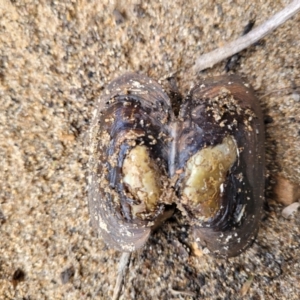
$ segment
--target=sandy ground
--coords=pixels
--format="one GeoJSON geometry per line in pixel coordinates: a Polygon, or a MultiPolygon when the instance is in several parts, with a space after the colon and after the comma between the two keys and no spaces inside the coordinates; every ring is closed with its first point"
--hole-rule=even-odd
{"type": "MultiPolygon", "coordinates": [[[[102,1],[14,1],[2,0],[0,6],[0,268],[0,299],[111,299],[115,281],[120,253],[110,250],[90,228],[87,204],[87,155],[85,143],[92,112],[97,99],[108,82],[126,71],[141,72],[159,81],[175,73],[180,89],[201,78],[225,73],[224,62],[196,76],[190,69],[197,57],[239,36],[248,22],[255,18],[258,25],[283,7],[290,1],[241,1],[182,1],[131,1],[126,3],[102,1]]],[[[268,177],[267,181],[268,201],[257,239],[251,248],[238,257],[230,259],[217,259],[198,250],[194,253],[191,246],[193,242],[188,226],[178,223],[175,217],[150,238],[146,246],[132,256],[122,293],[123,299],[300,299],[300,213],[286,220],[281,216],[282,206],[272,199],[273,179],[279,174],[294,182],[300,182],[300,102],[299,97],[300,75],[300,13],[259,43],[243,52],[242,57],[234,72],[247,76],[259,97],[266,119],[266,144],[268,177]]]]}

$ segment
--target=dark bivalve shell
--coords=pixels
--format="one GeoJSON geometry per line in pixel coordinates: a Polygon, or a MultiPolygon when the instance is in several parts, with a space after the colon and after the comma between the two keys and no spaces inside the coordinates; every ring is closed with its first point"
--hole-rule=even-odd
{"type": "Polygon", "coordinates": [[[107,88],[106,95],[100,99],[98,110],[93,120],[91,132],[91,143],[89,195],[89,206],[92,224],[100,233],[108,245],[120,251],[133,251],[141,247],[146,241],[153,227],[172,214],[173,209],[167,209],[160,199],[166,199],[171,196],[165,195],[168,188],[167,166],[168,154],[167,150],[169,141],[166,126],[172,114],[170,100],[159,85],[148,77],[136,74],[125,74],[112,82],[107,88]]]}
{"type": "Polygon", "coordinates": [[[195,238],[217,256],[236,256],[252,243],[257,233],[261,215],[264,198],[264,175],[265,169],[264,152],[264,128],[263,119],[259,103],[251,87],[237,76],[223,76],[203,81],[191,90],[180,112],[180,117],[185,119],[182,125],[182,132],[188,132],[188,137],[182,133],[182,140],[179,139],[178,164],[177,168],[186,170],[179,181],[181,195],[179,206],[187,215],[191,223],[195,224],[194,231],[195,238]]]}
{"type": "Polygon", "coordinates": [[[238,255],[253,241],[257,232],[261,215],[264,191],[264,132],[262,116],[258,101],[249,85],[237,76],[225,76],[204,80],[192,88],[180,108],[179,115],[175,116],[172,110],[171,101],[159,84],[145,76],[132,73],[119,77],[108,86],[105,96],[100,99],[91,127],[91,146],[89,186],[89,207],[92,224],[100,233],[109,246],[122,251],[133,251],[144,245],[152,229],[173,214],[175,204],[192,227],[196,241],[204,245],[215,255],[228,257],[238,255]]]}

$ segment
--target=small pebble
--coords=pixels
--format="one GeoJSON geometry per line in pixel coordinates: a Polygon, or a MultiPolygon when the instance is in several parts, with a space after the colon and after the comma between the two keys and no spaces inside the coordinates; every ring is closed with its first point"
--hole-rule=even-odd
{"type": "Polygon", "coordinates": [[[282,212],[282,216],[285,218],[289,218],[292,214],[295,214],[298,210],[300,206],[300,203],[298,202],[296,202],[284,208],[282,212]]]}

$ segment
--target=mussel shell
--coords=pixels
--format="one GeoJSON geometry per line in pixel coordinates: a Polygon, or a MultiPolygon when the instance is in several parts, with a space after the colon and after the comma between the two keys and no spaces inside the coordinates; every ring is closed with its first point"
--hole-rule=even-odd
{"type": "Polygon", "coordinates": [[[237,255],[250,245],[257,233],[261,216],[264,194],[265,167],[264,154],[264,132],[263,119],[258,100],[250,86],[238,76],[224,76],[203,80],[192,88],[181,107],[177,118],[173,113],[170,99],[155,81],[145,76],[133,73],[129,73],[118,78],[109,85],[104,96],[99,100],[97,110],[94,116],[90,132],[89,189],[89,207],[92,225],[104,239],[108,246],[121,251],[133,251],[143,246],[147,240],[152,229],[173,213],[173,209],[166,206],[165,203],[176,203],[178,208],[185,214],[189,223],[193,228],[194,236],[215,255],[228,257],[237,255]],[[200,208],[185,201],[182,193],[188,160],[201,149],[218,145],[228,136],[233,138],[237,147],[237,159],[228,172],[218,201],[220,209],[213,215],[203,220],[200,208]],[[125,193],[122,178],[122,167],[126,154],[134,145],[146,145],[153,159],[157,162],[161,177],[166,183],[164,187],[167,193],[173,197],[171,200],[159,202],[154,212],[134,219],[131,213],[131,205],[134,201],[125,193]]]}
{"type": "Polygon", "coordinates": [[[202,81],[191,90],[185,103],[181,109],[180,114],[184,121],[181,131],[181,137],[178,141],[178,149],[177,168],[184,168],[186,162],[194,153],[207,146],[214,146],[222,142],[223,138],[229,135],[233,137],[239,150],[237,161],[228,173],[224,186],[224,191],[219,199],[221,208],[216,215],[204,222],[197,218],[198,210],[194,207],[184,206],[191,223],[195,224],[194,231],[195,238],[205,245],[215,255],[228,257],[238,255],[252,242],[256,235],[260,222],[264,197],[265,166],[264,153],[264,127],[262,113],[257,99],[252,88],[239,77],[233,75],[218,77],[202,81]],[[226,104],[226,97],[233,97],[234,106],[226,104]],[[214,111],[216,106],[224,111],[221,115],[216,115],[214,111]]]}
{"type": "Polygon", "coordinates": [[[90,139],[91,150],[89,165],[90,174],[89,179],[89,208],[92,226],[97,230],[109,246],[121,251],[133,251],[143,246],[147,240],[151,230],[166,214],[164,204],[158,204],[156,209],[151,215],[140,218],[132,218],[130,206],[134,200],[127,197],[122,181],[122,165],[127,152],[136,144],[143,144],[147,146],[153,158],[159,161],[159,168],[163,176],[167,169],[168,153],[168,136],[166,125],[173,116],[170,100],[159,84],[145,76],[133,73],[129,73],[119,77],[110,83],[104,96],[99,100],[98,107],[91,126],[90,139]]]}

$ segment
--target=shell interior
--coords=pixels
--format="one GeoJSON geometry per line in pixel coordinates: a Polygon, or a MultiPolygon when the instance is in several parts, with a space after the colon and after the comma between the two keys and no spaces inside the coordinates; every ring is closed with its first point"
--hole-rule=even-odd
{"type": "Polygon", "coordinates": [[[229,170],[235,162],[237,158],[237,150],[235,141],[232,136],[228,136],[223,139],[222,143],[212,147],[207,147],[199,151],[191,157],[189,159],[186,164],[185,177],[182,194],[186,196],[191,205],[200,205],[198,219],[207,219],[212,217],[220,208],[220,195],[224,192],[223,187],[227,174],[229,170]]]}
{"type": "Polygon", "coordinates": [[[126,156],[124,160],[122,169],[123,177],[123,182],[125,186],[129,191],[132,197],[133,197],[141,203],[136,205],[131,205],[132,215],[136,218],[137,214],[145,211],[149,212],[154,211],[157,205],[158,200],[162,193],[162,185],[160,181],[160,174],[159,170],[154,161],[150,156],[146,146],[144,145],[139,145],[130,150],[130,151],[126,156]]]}

